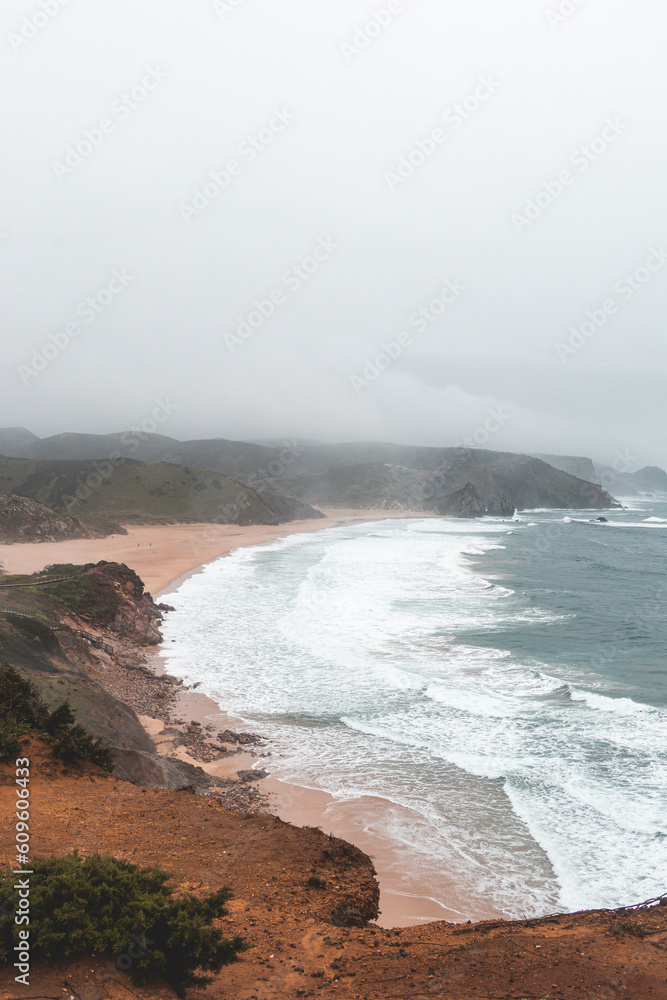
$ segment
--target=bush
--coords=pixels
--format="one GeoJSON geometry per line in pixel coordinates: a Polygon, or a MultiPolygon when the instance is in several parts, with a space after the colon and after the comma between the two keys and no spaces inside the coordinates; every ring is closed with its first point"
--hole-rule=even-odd
{"type": "MultiPolygon", "coordinates": [[[[227,914],[224,904],[232,894],[226,887],[202,899],[187,895],[179,899],[172,899],[172,889],[166,885],[169,876],[158,868],[147,869],[100,854],[81,861],[76,852],[68,857],[39,860],[32,863],[30,906],[31,952],[33,962],[48,962],[96,952],[114,959],[114,968],[128,972],[136,983],[141,985],[156,977],[163,977],[182,998],[188,986],[205,985],[222,966],[235,960],[244,946],[241,938],[224,939],[222,930],[212,926],[213,920],[227,914]]],[[[0,932],[0,962],[12,963],[18,930],[13,921],[5,921],[0,932]]],[[[15,907],[14,875],[0,876],[0,913],[15,907]]]]}
{"type": "Polygon", "coordinates": [[[18,726],[24,726],[28,728],[42,728],[49,715],[48,709],[34,686],[20,675],[13,667],[5,663],[0,666],[0,710],[5,719],[10,719],[18,726]]]}
{"type": "Polygon", "coordinates": [[[52,754],[66,762],[89,761],[108,771],[112,771],[114,764],[113,752],[99,739],[95,739],[78,723],[67,701],[50,713],[35,687],[8,664],[1,664],[0,669],[0,762],[14,759],[20,752],[20,737],[31,731],[52,743],[52,754]]]}
{"type": "Polygon", "coordinates": [[[19,740],[25,730],[11,721],[0,717],[0,762],[12,760],[20,755],[21,748],[19,740]]]}

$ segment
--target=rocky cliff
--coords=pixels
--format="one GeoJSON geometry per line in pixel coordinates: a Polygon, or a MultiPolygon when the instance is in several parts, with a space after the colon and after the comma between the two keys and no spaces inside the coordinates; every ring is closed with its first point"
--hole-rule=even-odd
{"type": "Polygon", "coordinates": [[[159,761],[154,744],[140,723],[135,710],[145,711],[145,705],[169,704],[172,684],[155,676],[146,668],[143,650],[161,641],[159,626],[163,612],[144,591],[142,580],[125,565],[104,562],[86,566],[55,566],[29,577],[0,577],[0,662],[9,662],[34,683],[50,709],[68,699],[78,719],[90,733],[119,750],[117,772],[120,776],[146,784],[170,787],[197,784],[197,778],[181,762],[159,761]]]}
{"type": "MultiPolygon", "coordinates": [[[[515,509],[547,508],[566,509],[604,509],[621,506],[598,485],[579,479],[531,457],[469,449],[449,449],[432,469],[373,463],[346,464],[334,467],[326,471],[285,476],[276,482],[281,488],[311,504],[342,507],[419,510],[447,513],[447,498],[469,487],[475,490],[483,511],[504,516],[515,509]]],[[[456,509],[456,499],[451,502],[456,509]]]]}
{"type": "Polygon", "coordinates": [[[448,495],[469,485],[474,486],[485,507],[495,503],[495,498],[502,497],[510,505],[519,510],[539,508],[562,509],[602,509],[620,507],[619,503],[596,484],[582,480],[554,468],[541,460],[525,456],[459,448],[448,456],[430,477],[424,500],[426,508],[436,510],[448,495]]]}
{"type": "Polygon", "coordinates": [[[51,542],[79,538],[90,538],[91,534],[78,520],[65,514],[55,512],[43,505],[26,497],[0,495],[0,544],[10,544],[16,542],[51,542]]]}

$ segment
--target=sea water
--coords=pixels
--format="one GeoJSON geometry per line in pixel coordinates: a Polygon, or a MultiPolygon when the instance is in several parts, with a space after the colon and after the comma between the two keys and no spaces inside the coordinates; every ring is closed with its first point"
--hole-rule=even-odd
{"type": "Polygon", "coordinates": [[[582,512],[538,510],[518,513],[514,520],[386,519],[291,536],[260,546],[239,549],[209,565],[163,599],[176,606],[164,629],[169,672],[195,682],[232,714],[272,740],[271,772],[285,781],[327,791],[340,800],[372,795],[384,801],[379,832],[401,846],[406,865],[439,896],[437,872],[465,888],[467,901],[455,911],[462,920],[486,907],[509,917],[635,903],[667,891],[667,577],[667,494],[624,500],[624,510],[582,512]]]}

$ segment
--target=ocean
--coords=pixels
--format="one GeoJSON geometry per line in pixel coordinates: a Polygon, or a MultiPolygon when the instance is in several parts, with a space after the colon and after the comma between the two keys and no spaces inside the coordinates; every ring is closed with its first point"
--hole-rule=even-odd
{"type": "Polygon", "coordinates": [[[239,549],[204,568],[162,599],[176,607],[164,626],[167,671],[194,684],[271,743],[270,772],[282,780],[328,792],[341,801],[373,796],[382,803],[369,817],[367,828],[400,845],[403,865],[456,920],[491,911],[510,918],[639,902],[667,891],[667,494],[625,499],[623,511],[523,511],[512,520],[387,519],[292,536],[260,546],[239,549]]]}

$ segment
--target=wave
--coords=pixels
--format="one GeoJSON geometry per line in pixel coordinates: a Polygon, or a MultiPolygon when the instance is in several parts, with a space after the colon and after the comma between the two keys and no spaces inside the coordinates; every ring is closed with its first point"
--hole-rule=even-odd
{"type": "Polygon", "coordinates": [[[650,706],[639,703],[627,697],[613,698],[593,692],[574,689],[570,689],[570,699],[575,702],[584,702],[589,708],[603,712],[610,712],[619,715],[634,715],[646,712],[655,712],[656,710],[650,706]]]}
{"type": "MultiPolygon", "coordinates": [[[[565,571],[549,550],[522,573],[523,532],[507,543],[508,555],[491,556],[508,524],[388,520],[293,536],[251,549],[239,549],[185,582],[170,601],[180,609],[164,623],[170,672],[203,682],[202,688],[273,741],[273,773],[340,797],[382,796],[388,804],[374,828],[409,846],[407,865],[449,872],[511,916],[560,906],[609,905],[642,897],[644,878],[658,879],[667,866],[660,823],[666,811],[667,757],[665,753],[665,711],[634,699],[642,685],[624,686],[622,673],[594,673],[589,652],[594,641],[584,628],[586,608],[574,608],[565,588],[582,572],[595,573],[584,545],[599,532],[564,531],[554,555],[565,557],[565,571]],[[509,568],[517,593],[494,582],[497,564],[509,568]],[[490,564],[488,580],[474,572],[490,564]]],[[[633,536],[604,533],[605,541],[630,561],[635,544],[648,545],[649,532],[633,536]]],[[[604,577],[604,608],[615,607],[614,579],[604,577]]],[[[554,511],[538,524],[559,524],[554,511]]],[[[643,522],[643,527],[664,526],[664,519],[643,522]]]]}

